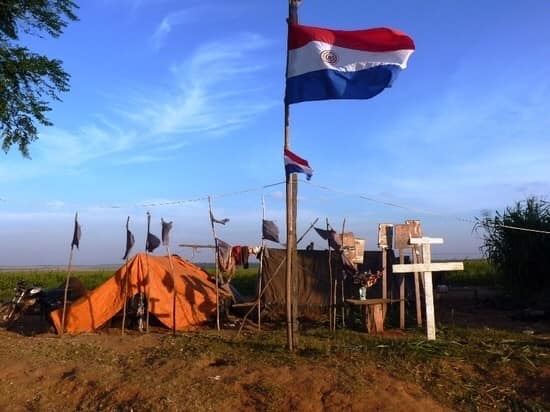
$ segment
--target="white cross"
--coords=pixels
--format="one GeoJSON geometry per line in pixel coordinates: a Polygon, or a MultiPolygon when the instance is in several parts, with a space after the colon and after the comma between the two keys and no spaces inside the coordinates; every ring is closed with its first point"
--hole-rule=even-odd
{"type": "Polygon", "coordinates": [[[427,340],[436,340],[436,333],[434,307],[433,291],[432,276],[432,272],[439,271],[443,271],[464,270],[463,262],[441,262],[431,263],[431,244],[443,244],[443,238],[436,238],[422,237],[420,238],[411,238],[409,242],[412,245],[421,245],[423,254],[423,263],[407,264],[396,264],[392,266],[394,273],[400,273],[404,274],[408,273],[421,272],[423,273],[426,313],[427,340]]]}

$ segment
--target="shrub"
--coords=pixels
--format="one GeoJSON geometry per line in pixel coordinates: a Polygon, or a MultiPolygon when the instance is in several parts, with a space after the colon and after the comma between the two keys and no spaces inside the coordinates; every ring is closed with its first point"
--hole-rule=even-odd
{"type": "Polygon", "coordinates": [[[514,296],[528,301],[525,303],[544,302],[544,298],[550,296],[550,276],[548,276],[550,265],[550,234],[535,231],[550,231],[550,203],[535,197],[530,197],[522,202],[518,202],[512,207],[507,207],[503,213],[495,212],[495,217],[490,217],[487,212],[482,218],[477,219],[476,228],[483,230],[483,243],[481,247],[482,252],[500,274],[504,285],[514,296]]]}

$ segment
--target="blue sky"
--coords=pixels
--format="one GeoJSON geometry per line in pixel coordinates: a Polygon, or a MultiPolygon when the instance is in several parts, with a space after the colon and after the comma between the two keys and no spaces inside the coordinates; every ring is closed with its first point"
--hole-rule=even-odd
{"type": "MultiPolygon", "coordinates": [[[[124,252],[126,216],[130,216],[137,243],[134,251],[143,250],[147,210],[152,213],[153,231],[160,232],[160,218],[174,221],[170,250],[180,254],[179,243],[211,243],[207,196],[212,194],[214,215],[232,219],[226,227],[218,227],[220,237],[232,244],[258,244],[260,236],[261,198],[264,194],[267,217],[276,221],[284,234],[284,184],[261,190],[262,186],[282,181],[283,107],[287,1],[80,0],[79,21],[70,25],[59,39],[25,39],[31,49],[61,59],[71,76],[71,90],[49,115],[55,126],[40,129],[40,139],[30,147],[32,160],[24,159],[14,148],[0,160],[0,265],[64,264],[68,258],[74,214],[78,210],[83,235],[74,264],[117,263],[124,252]]],[[[386,26],[404,31],[414,39],[417,49],[394,86],[371,100],[310,102],[291,106],[291,142],[293,151],[307,159],[315,170],[311,184],[299,184],[299,233],[317,217],[339,229],[346,218],[346,229],[367,240],[368,249],[375,249],[377,223],[400,223],[413,217],[422,221],[425,235],[445,238],[445,244],[434,249],[434,255],[458,258],[478,255],[479,239],[468,222],[484,210],[497,211],[532,194],[549,199],[550,145],[550,6],[543,0],[484,2],[470,0],[424,1],[349,1],[305,0],[299,11],[302,24],[339,29],[355,29],[386,26]],[[411,208],[398,208],[360,198],[359,195],[411,208]]],[[[211,260],[211,252],[204,251],[193,258],[198,261],[211,260]]],[[[305,239],[322,248],[320,239],[311,236],[305,239]]]]}

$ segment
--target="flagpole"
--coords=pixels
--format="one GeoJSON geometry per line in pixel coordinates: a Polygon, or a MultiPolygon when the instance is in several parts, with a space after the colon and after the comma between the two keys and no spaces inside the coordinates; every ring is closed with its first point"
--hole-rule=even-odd
{"type": "Polygon", "coordinates": [[[176,290],[175,277],[174,270],[171,253],[168,245],[166,245],[166,249],[168,257],[169,263],[173,284],[173,303],[172,307],[173,313],[173,321],[172,332],[175,337],[176,333],[176,290]]]}
{"type": "MultiPolygon", "coordinates": [[[[125,328],[126,314],[127,307],[128,291],[128,285],[129,281],[128,276],[128,267],[129,253],[126,254],[125,267],[125,279],[123,297],[124,295],[123,315],[121,331],[121,334],[124,335],[125,328]]],[[[127,219],[126,228],[128,234],[129,226],[130,216],[128,216],[127,219]]]]}
{"type": "MultiPolygon", "coordinates": [[[[293,314],[293,306],[297,303],[292,301],[293,295],[293,278],[292,274],[293,268],[293,253],[296,243],[295,239],[296,227],[296,218],[293,213],[296,200],[293,195],[293,184],[297,185],[297,180],[292,178],[293,174],[286,174],[286,209],[287,219],[286,272],[285,290],[287,325],[287,346],[290,351],[294,351],[295,345],[293,314]]],[[[289,0],[289,11],[287,23],[288,27],[287,38],[287,42],[289,41],[290,25],[298,24],[298,8],[300,1],[296,0],[289,0]]],[[[289,105],[285,100],[284,109],[285,113],[284,124],[284,150],[290,150],[290,110],[289,105]]],[[[288,75],[288,44],[287,47],[287,57],[285,79],[288,75]]]]}
{"type": "Polygon", "coordinates": [[[218,243],[215,228],[213,217],[211,202],[211,198],[212,197],[208,196],[209,209],[209,213],[211,224],[212,231],[214,239],[215,251],[215,278],[216,300],[216,323],[217,329],[219,332],[221,328],[220,326],[220,322],[219,299],[219,272],[218,257],[219,253],[218,248],[218,243]]]}
{"type": "Polygon", "coordinates": [[[149,309],[150,300],[149,302],[150,284],[150,271],[149,258],[148,245],[148,241],[150,230],[150,226],[151,216],[149,211],[147,211],[147,231],[145,248],[146,254],[146,258],[147,274],[146,272],[147,281],[145,285],[146,289],[145,293],[146,305],[146,332],[149,332],[149,309]]]}
{"type": "Polygon", "coordinates": [[[71,247],[68,265],[67,272],[67,276],[64,291],[63,310],[62,314],[61,331],[60,335],[63,335],[65,328],[65,323],[67,303],[68,294],[68,290],[71,273],[72,267],[72,262],[74,247],[75,243],[74,242],[77,235],[78,225],[78,211],[75,214],[75,225],[72,244],[71,243],[71,247]]]}

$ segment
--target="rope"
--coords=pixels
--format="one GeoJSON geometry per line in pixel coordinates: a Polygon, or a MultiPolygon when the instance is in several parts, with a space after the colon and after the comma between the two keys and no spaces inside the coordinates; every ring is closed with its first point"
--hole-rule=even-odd
{"type": "MultiPolygon", "coordinates": [[[[448,217],[440,213],[419,209],[391,202],[376,199],[366,195],[348,192],[322,185],[316,184],[300,179],[301,182],[320,189],[349,196],[353,196],[379,204],[416,212],[443,218],[447,218],[448,217]]],[[[508,229],[543,234],[550,234],[550,231],[520,227],[494,223],[486,221],[480,224],[508,229]]],[[[478,221],[470,219],[458,217],[454,217],[455,220],[472,224],[478,224],[478,221]]]]}

